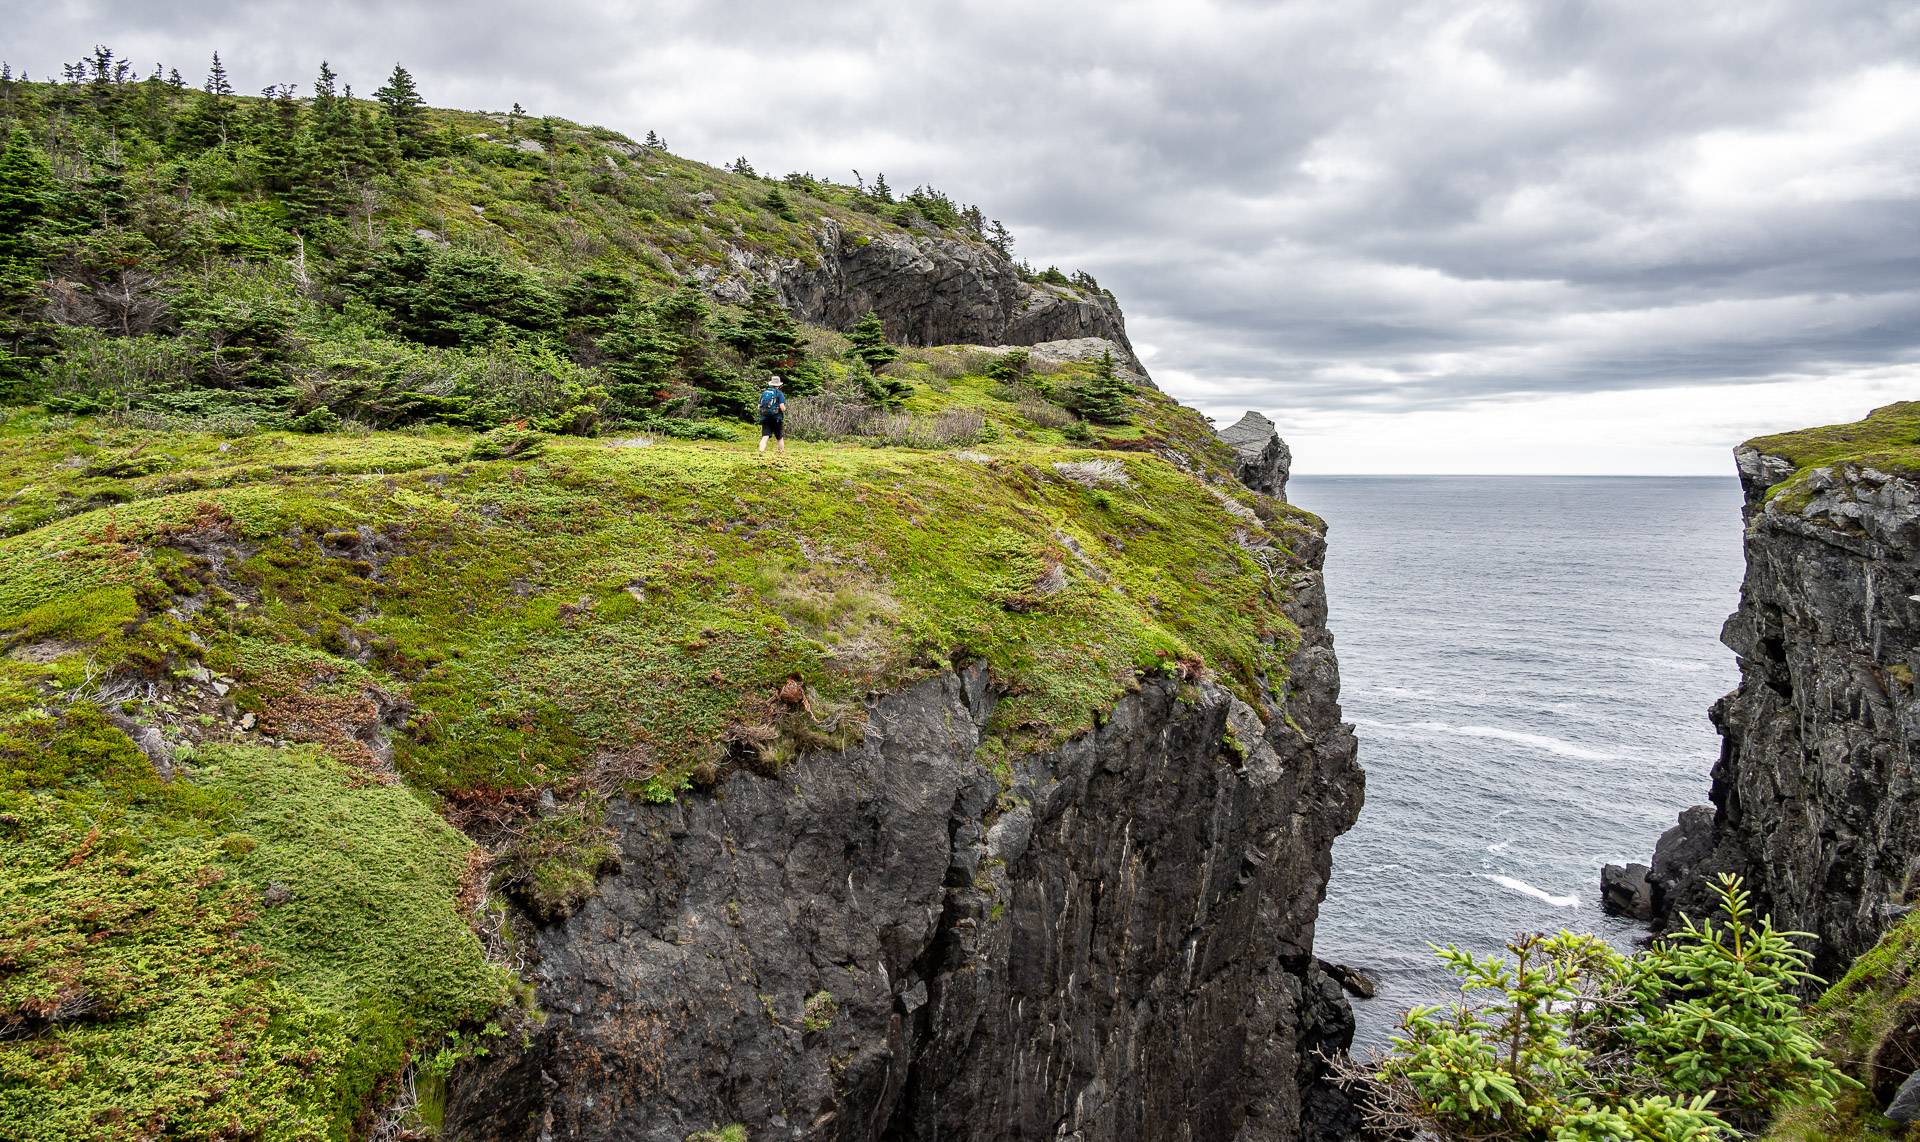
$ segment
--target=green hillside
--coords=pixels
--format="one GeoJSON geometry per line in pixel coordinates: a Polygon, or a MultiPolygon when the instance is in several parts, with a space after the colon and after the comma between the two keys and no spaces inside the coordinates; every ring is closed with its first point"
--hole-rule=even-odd
{"type": "MultiPolygon", "coordinates": [[[[140,79],[104,50],[55,83],[0,79],[0,399],[44,401],[65,411],[133,411],[325,430],[343,421],[379,428],[422,422],[484,427],[516,419],[583,434],[608,425],[742,414],[767,368],[791,371],[799,392],[840,389],[862,397],[874,386],[839,356],[844,344],[799,330],[770,289],[748,294],[733,258],[817,263],[824,228],[862,242],[890,234],[954,240],[1005,259],[1005,231],[936,190],[842,185],[799,173],[764,179],[743,160],[722,171],[600,129],[510,112],[494,115],[427,109],[402,69],[368,102],[324,68],[308,96],[284,85],[255,98],[232,95],[221,71],[199,91],[158,72],[140,79]],[[727,305],[699,287],[730,276],[727,305]]],[[[1052,270],[1025,276],[1066,298],[1097,295],[1093,279],[1052,270]]]]}
{"type": "Polygon", "coordinates": [[[714,170],[594,128],[321,97],[239,99],[121,75],[109,60],[61,85],[0,81],[0,261],[7,354],[0,410],[0,846],[0,1138],[323,1138],[432,1130],[447,1068],[541,1015],[513,969],[528,928],[574,910],[618,860],[602,821],[609,799],[708,796],[739,771],[775,776],[798,752],[858,740],[868,697],[979,660],[1002,690],[983,759],[990,767],[1085,731],[1144,676],[1213,677],[1252,700],[1285,680],[1299,633],[1283,612],[1298,549],[1318,521],[1233,482],[1233,456],[1199,417],[1100,358],[1042,364],[1021,351],[891,346],[873,325],[845,332],[801,327],[768,289],[730,306],[686,278],[741,247],[807,258],[815,224],[985,244],[977,216],[928,191],[893,203],[872,190],[714,170]],[[791,451],[762,455],[740,415],[769,368],[795,378],[791,451]]]}

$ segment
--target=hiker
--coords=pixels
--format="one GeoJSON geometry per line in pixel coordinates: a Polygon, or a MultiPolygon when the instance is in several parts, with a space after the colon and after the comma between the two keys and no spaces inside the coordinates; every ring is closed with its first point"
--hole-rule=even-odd
{"type": "Polygon", "coordinates": [[[778,441],[779,451],[784,453],[784,415],[786,408],[782,377],[773,374],[766,388],[760,393],[758,405],[762,434],[759,444],[759,450],[765,453],[769,439],[778,441]]]}

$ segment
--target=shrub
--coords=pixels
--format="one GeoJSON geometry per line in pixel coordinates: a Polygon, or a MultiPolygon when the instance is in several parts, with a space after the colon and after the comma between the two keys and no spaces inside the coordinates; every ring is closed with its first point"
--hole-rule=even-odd
{"type": "Polygon", "coordinates": [[[1005,383],[1017,382],[1026,376],[1029,368],[1030,354],[1027,349],[1012,349],[995,357],[987,363],[984,369],[985,375],[992,379],[1005,383]]]}
{"type": "Polygon", "coordinates": [[[1850,1081],[1822,1056],[1791,994],[1810,977],[1804,969],[1811,955],[1764,919],[1756,924],[1737,878],[1723,877],[1718,891],[1727,920],[1722,924],[1686,922],[1682,931],[1638,956],[1625,957],[1592,935],[1524,935],[1507,946],[1511,957],[1478,957],[1452,946],[1437,951],[1467,991],[1488,997],[1480,1003],[1409,1010],[1391,1052],[1369,1076],[1348,1065],[1344,1080],[1361,1090],[1374,1125],[1386,1131],[1428,1131],[1445,1140],[1709,1140],[1760,1124],[1779,1106],[1831,1102],[1850,1081]]]}
{"type": "Polygon", "coordinates": [[[347,287],[383,311],[393,330],[409,338],[431,346],[484,345],[498,340],[559,332],[562,322],[562,302],[535,279],[492,254],[473,250],[438,247],[413,236],[398,238],[376,254],[366,266],[346,278],[347,287]]]}
{"type": "Polygon", "coordinates": [[[112,337],[91,328],[71,328],[60,331],[57,350],[45,365],[45,388],[48,406],[66,411],[93,412],[142,406],[155,394],[180,391],[191,386],[195,368],[193,350],[177,338],[152,336],[112,337]]]}
{"type": "Polygon", "coordinates": [[[1121,425],[1131,419],[1132,383],[1118,373],[1111,351],[1105,351],[1096,362],[1093,374],[1078,391],[1078,410],[1087,420],[1104,425],[1121,425]]]}
{"type": "Polygon", "coordinates": [[[948,449],[977,443],[986,437],[985,415],[974,409],[949,409],[930,416],[890,412],[848,398],[824,395],[790,400],[786,428],[797,439],[817,441],[840,440],[909,448],[948,449]]]}
{"type": "Polygon", "coordinates": [[[475,439],[467,454],[467,459],[479,461],[502,459],[525,460],[541,455],[546,450],[546,439],[543,434],[520,427],[508,425],[484,434],[475,439]]]}
{"type": "Polygon", "coordinates": [[[1035,399],[1028,399],[1017,402],[1017,408],[1020,415],[1036,427],[1045,428],[1063,429],[1078,423],[1073,414],[1059,406],[1035,399]]]}

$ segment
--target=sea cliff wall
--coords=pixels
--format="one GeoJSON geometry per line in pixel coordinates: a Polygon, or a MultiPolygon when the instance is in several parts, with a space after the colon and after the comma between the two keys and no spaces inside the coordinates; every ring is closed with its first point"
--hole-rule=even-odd
{"type": "Polygon", "coordinates": [[[1738,610],[1727,620],[1722,638],[1740,659],[1740,685],[1712,708],[1723,746],[1712,777],[1711,807],[1691,808],[1660,842],[1649,879],[1655,918],[1664,923],[1713,912],[1708,890],[1717,873],[1738,872],[1778,923],[1817,935],[1815,971],[1833,979],[1909,908],[1920,879],[1920,781],[1913,750],[1919,723],[1913,679],[1920,666],[1920,481],[1907,462],[1916,405],[1883,408],[1861,424],[1756,440],[1736,452],[1745,499],[1747,569],[1738,610]]]}
{"type": "Polygon", "coordinates": [[[613,814],[623,869],[569,920],[539,929],[526,949],[545,1020],[455,1075],[446,1115],[450,1136],[467,1139],[628,1138],[673,1142],[739,1122],[751,1138],[983,1140],[1289,1139],[1341,1136],[1350,1125],[1344,1102],[1319,1083],[1318,1048],[1345,1046],[1353,1028],[1344,995],[1312,958],[1313,925],[1329,871],[1330,845],[1358,813],[1364,788],[1351,729],[1340,722],[1337,674],[1320,575],[1323,546],[1316,534],[1292,552],[1289,615],[1305,635],[1258,712],[1216,684],[1172,677],[1149,681],[1108,709],[1095,730],[1054,750],[1011,760],[982,756],[982,729],[1000,697],[981,666],[968,665],[872,703],[865,739],[847,750],[806,754],[776,777],[739,773],[714,793],[660,806],[621,801],[613,814]]]}

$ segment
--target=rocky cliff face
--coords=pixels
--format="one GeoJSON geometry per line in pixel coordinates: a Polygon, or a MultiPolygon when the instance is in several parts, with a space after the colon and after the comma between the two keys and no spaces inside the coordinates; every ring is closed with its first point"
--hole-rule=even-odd
{"type": "Polygon", "coordinates": [[[463,1139],[625,1138],[673,1142],[739,1122],[753,1139],[940,1140],[1289,1140],[1344,1132],[1344,1102],[1317,1085],[1316,1048],[1345,1045],[1353,1026],[1344,998],[1310,954],[1333,839],[1354,821],[1363,793],[1351,730],[1339,721],[1337,667],[1325,623],[1318,537],[1294,553],[1291,615],[1307,635],[1291,658],[1289,679],[1258,713],[1214,683],[1159,679],[1117,702],[1093,732],[1049,752],[1008,762],[981,755],[981,731],[998,697],[983,668],[969,665],[873,703],[865,740],[846,751],[805,755],[775,778],[738,774],[714,793],[670,805],[618,804],[621,870],[570,920],[538,931],[527,950],[544,1017],[524,1042],[461,1069],[449,1093],[448,1132],[463,1139]]]}
{"type": "Polygon", "coordinates": [[[753,267],[777,285],[786,303],[801,320],[838,329],[848,328],[871,308],[879,314],[891,339],[917,345],[953,344],[1024,345],[1092,337],[1115,342],[1132,358],[1119,305],[1106,293],[1023,281],[1008,259],[979,244],[932,234],[854,233],[824,222],[819,233],[819,263],[811,266],[796,261],[753,267]]]}
{"type": "Polygon", "coordinates": [[[1741,684],[1712,709],[1724,743],[1713,774],[1712,807],[1691,809],[1661,842],[1650,878],[1656,918],[1711,914],[1707,889],[1717,872],[1738,872],[1778,923],[1818,934],[1817,972],[1832,979],[1908,907],[1920,875],[1920,779],[1913,748],[1920,721],[1912,689],[1920,661],[1920,482],[1897,454],[1911,439],[1883,440],[1894,406],[1859,425],[1823,431],[1823,436],[1767,438],[1740,449],[1736,457],[1745,492],[1747,571],[1738,611],[1726,623],[1722,638],[1739,656],[1741,684]]]}
{"type": "Polygon", "coordinates": [[[1258,412],[1249,410],[1238,422],[1219,432],[1219,436],[1236,450],[1236,474],[1248,486],[1284,501],[1292,460],[1291,452],[1284,440],[1280,438],[1272,421],[1258,412]]]}

